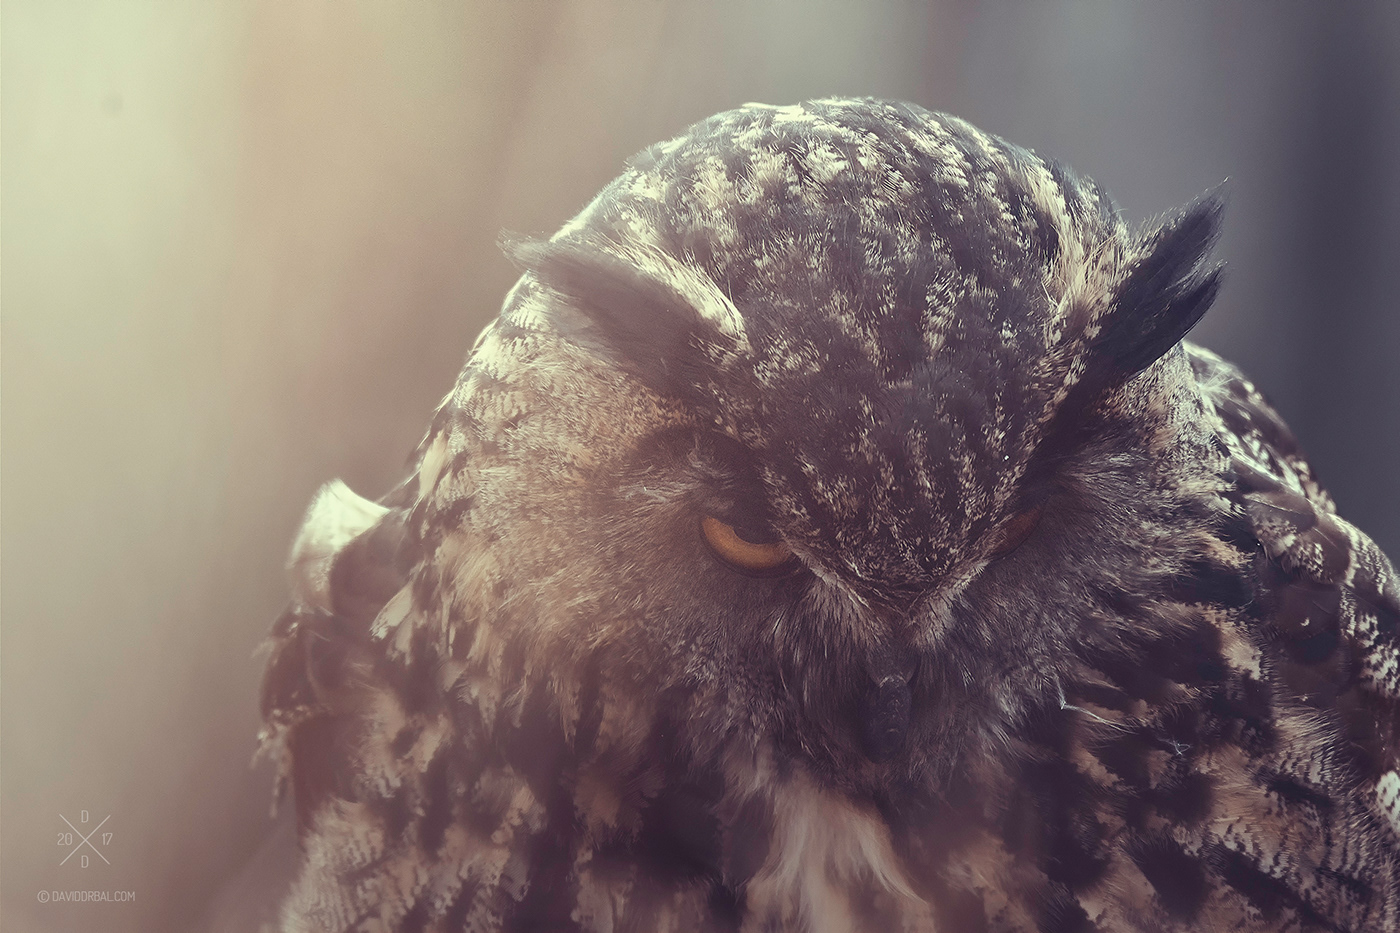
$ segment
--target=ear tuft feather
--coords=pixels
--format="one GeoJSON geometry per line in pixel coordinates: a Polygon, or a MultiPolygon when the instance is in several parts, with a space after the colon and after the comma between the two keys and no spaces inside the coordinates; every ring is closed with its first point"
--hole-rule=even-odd
{"type": "Polygon", "coordinates": [[[599,338],[636,375],[660,393],[685,396],[708,381],[714,365],[746,345],[742,319],[726,296],[697,272],[654,250],[628,249],[620,245],[573,240],[504,239],[501,245],[508,255],[545,285],[561,293],[596,326],[597,334],[574,333],[560,321],[562,334],[595,345],[599,338]]]}
{"type": "Polygon", "coordinates": [[[1091,367],[1100,368],[1110,375],[1104,382],[1110,383],[1133,376],[1163,356],[1183,338],[1205,314],[1219,291],[1223,266],[1206,264],[1207,256],[1218,237],[1224,205],[1224,196],[1218,187],[1197,199],[1142,240],[1138,260],[1121,284],[1110,312],[1091,350],[1091,367]]]}
{"type": "Polygon", "coordinates": [[[1218,236],[1225,201],[1219,186],[1199,198],[1139,240],[1133,261],[1116,291],[1111,305],[1101,319],[1100,329],[1087,350],[1083,375],[1057,409],[1036,456],[1038,463],[1032,471],[1050,470],[1059,457],[1079,444],[1086,426],[1081,419],[1087,408],[1171,351],[1205,314],[1219,290],[1223,268],[1218,264],[1206,266],[1207,257],[1218,236]]]}

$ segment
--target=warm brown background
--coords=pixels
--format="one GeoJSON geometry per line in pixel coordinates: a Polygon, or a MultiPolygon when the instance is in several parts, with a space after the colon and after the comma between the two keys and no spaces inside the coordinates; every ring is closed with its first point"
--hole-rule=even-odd
{"type": "Polygon", "coordinates": [[[708,114],[752,99],[781,104],[831,93],[888,95],[955,112],[1000,135],[1063,160],[1104,182],[1137,221],[1231,177],[1227,290],[1197,336],[1249,368],[1295,426],[1347,514],[1400,554],[1400,281],[1400,3],[946,2],[829,0],[458,0],[127,3],[7,0],[0,29],[3,103],[3,473],[2,924],[7,931],[173,931],[205,928],[212,900],[266,834],[267,770],[250,770],[259,664],[251,654],[284,597],[281,561],[305,503],[319,482],[338,475],[367,495],[387,489],[513,275],[492,244],[500,229],[546,233],[575,212],[630,154],[708,114]],[[110,867],[60,867],[56,834],[80,808],[111,817],[110,867]],[[39,905],[40,888],[136,890],[133,904],[39,905]]]}

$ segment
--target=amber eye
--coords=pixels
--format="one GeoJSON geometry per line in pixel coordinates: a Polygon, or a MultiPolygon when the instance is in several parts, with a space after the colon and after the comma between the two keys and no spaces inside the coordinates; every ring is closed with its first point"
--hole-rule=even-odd
{"type": "Polygon", "coordinates": [[[1010,553],[1024,541],[1036,527],[1041,513],[1040,507],[1032,507],[1014,516],[991,535],[992,547],[989,557],[998,558],[1010,553]]]}
{"type": "Polygon", "coordinates": [[[700,523],[701,534],[718,557],[738,569],[753,573],[762,573],[780,570],[786,567],[793,557],[789,548],[781,541],[757,542],[746,539],[732,526],[709,516],[703,516],[700,523]]]}

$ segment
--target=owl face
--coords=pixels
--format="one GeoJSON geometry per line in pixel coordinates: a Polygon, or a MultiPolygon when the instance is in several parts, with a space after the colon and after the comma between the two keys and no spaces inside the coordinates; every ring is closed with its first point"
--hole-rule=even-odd
{"type": "MultiPolygon", "coordinates": [[[[950,613],[999,579],[994,566],[1032,536],[1072,470],[1086,456],[1103,500],[1115,492],[1088,413],[1146,404],[1171,392],[1150,378],[1125,395],[1127,379],[1175,344],[1208,304],[1216,282],[1199,268],[1218,207],[1211,201],[1147,240],[1130,239],[1104,196],[1060,169],[960,122],[897,104],[831,101],[786,108],[752,106],[716,117],[644,153],[552,240],[511,245],[527,272],[475,349],[457,389],[445,402],[423,453],[415,518],[428,560],[417,591],[447,623],[434,634],[450,657],[513,652],[523,677],[545,677],[562,700],[565,729],[588,682],[628,683],[637,697],[676,694],[691,721],[686,733],[717,747],[737,734],[781,741],[828,773],[856,781],[901,753],[913,711],[957,676],[957,652],[942,644],[947,670],[933,670],[950,613]]],[[[1010,603],[983,595],[986,639],[1011,652],[1042,637],[1018,579],[1010,603]],[[1008,608],[1023,617],[1006,633],[1008,608]]],[[[1093,496],[1077,495],[1072,513],[1088,514],[1093,496]]],[[[1074,521],[1050,515],[1060,532],[1074,521]]]]}

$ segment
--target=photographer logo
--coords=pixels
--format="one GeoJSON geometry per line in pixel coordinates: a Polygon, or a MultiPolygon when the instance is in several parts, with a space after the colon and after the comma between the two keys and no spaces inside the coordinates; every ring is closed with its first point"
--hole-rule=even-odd
{"type": "Polygon", "coordinates": [[[83,809],[78,812],[76,825],[63,814],[58,814],[67,828],[57,832],[57,846],[67,850],[60,865],[74,864],[82,868],[88,868],[92,863],[93,854],[106,864],[111,865],[103,850],[112,843],[113,832],[102,830],[110,818],[110,814],[89,828],[92,818],[88,810],[83,809]]]}

